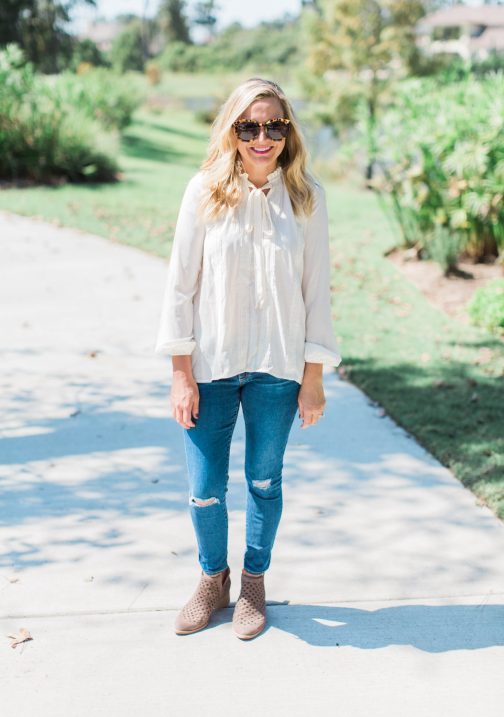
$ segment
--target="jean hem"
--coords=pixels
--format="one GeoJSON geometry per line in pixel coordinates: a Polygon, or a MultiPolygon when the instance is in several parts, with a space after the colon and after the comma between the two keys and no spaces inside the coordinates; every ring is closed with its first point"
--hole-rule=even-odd
{"type": "Polygon", "coordinates": [[[258,575],[256,576],[262,575],[267,571],[265,570],[258,572],[257,572],[250,570],[245,566],[244,565],[244,570],[248,573],[252,575],[258,575]]]}
{"type": "Polygon", "coordinates": [[[206,575],[210,576],[214,576],[219,574],[225,572],[229,566],[226,566],[225,568],[215,571],[210,571],[210,572],[202,568],[202,570],[206,575]]]}

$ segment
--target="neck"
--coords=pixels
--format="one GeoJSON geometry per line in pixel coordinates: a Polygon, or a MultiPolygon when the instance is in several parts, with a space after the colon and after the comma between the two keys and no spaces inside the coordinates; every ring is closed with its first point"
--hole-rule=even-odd
{"type": "Polygon", "coordinates": [[[243,164],[244,170],[247,174],[250,181],[258,188],[262,187],[267,183],[268,179],[268,175],[272,173],[276,169],[278,165],[271,167],[260,168],[252,167],[248,167],[243,164]]]}

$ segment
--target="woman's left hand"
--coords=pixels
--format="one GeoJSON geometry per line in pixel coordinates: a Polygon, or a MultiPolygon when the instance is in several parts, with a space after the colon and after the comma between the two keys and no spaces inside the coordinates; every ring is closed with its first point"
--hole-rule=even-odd
{"type": "Polygon", "coordinates": [[[311,376],[305,374],[298,395],[299,416],[303,421],[301,428],[303,429],[316,424],[323,414],[326,402],[324,393],[322,376],[311,376]]]}

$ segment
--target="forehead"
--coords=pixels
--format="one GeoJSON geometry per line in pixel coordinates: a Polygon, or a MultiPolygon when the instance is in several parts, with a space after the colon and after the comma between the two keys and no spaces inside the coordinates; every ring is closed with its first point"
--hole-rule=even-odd
{"type": "Polygon", "coordinates": [[[283,117],[284,112],[281,104],[277,97],[269,97],[265,98],[261,98],[256,100],[249,105],[242,115],[248,119],[253,119],[260,122],[263,122],[276,117],[283,117]]]}

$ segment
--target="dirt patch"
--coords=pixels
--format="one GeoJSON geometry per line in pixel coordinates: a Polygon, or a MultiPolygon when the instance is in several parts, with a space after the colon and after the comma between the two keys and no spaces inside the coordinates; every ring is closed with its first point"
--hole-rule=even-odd
{"type": "Polygon", "coordinates": [[[430,260],[418,260],[415,253],[408,249],[394,249],[386,256],[399,270],[407,278],[422,292],[429,302],[460,322],[469,325],[470,321],[466,307],[476,289],[486,284],[493,279],[504,276],[504,266],[496,263],[474,263],[461,261],[458,265],[459,274],[446,277],[438,264],[430,260]]]}

